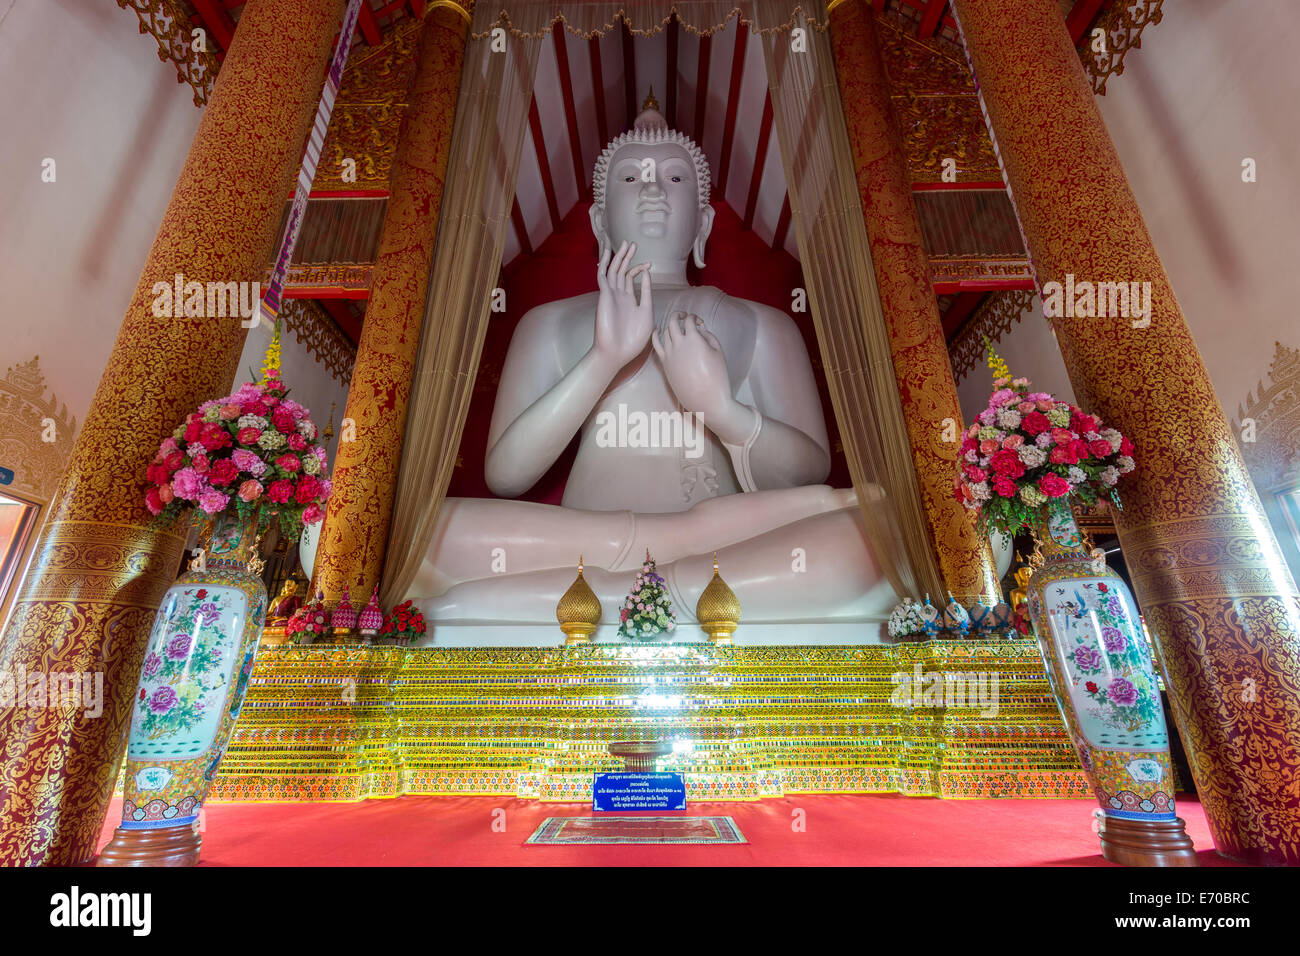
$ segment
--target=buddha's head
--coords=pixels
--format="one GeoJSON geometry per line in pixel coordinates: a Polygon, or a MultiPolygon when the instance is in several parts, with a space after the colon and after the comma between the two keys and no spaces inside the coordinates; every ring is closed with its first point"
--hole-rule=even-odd
{"type": "Polygon", "coordinates": [[[600,155],[594,167],[591,224],[600,245],[600,255],[626,241],[638,246],[633,262],[683,263],[693,251],[696,267],[704,267],[704,251],[715,213],[709,203],[711,171],[701,148],[683,133],[669,129],[651,93],[630,130],[615,138],[600,155]]]}

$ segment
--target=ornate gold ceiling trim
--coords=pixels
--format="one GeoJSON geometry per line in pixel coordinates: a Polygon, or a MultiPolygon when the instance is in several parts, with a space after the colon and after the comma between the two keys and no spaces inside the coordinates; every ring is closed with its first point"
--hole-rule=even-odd
{"type": "Polygon", "coordinates": [[[1113,0],[1094,22],[1091,29],[1084,34],[1078,47],[1083,64],[1091,80],[1095,95],[1104,95],[1108,78],[1123,73],[1125,57],[1132,50],[1140,48],[1142,32],[1146,27],[1160,23],[1163,17],[1162,0],[1113,0]],[[1104,29],[1106,37],[1105,52],[1094,52],[1092,48],[1092,33],[1097,29],[1104,29]]]}

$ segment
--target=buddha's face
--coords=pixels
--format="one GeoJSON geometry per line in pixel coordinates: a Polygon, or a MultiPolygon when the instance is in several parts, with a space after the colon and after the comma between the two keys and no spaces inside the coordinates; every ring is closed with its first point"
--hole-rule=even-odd
{"type": "Polygon", "coordinates": [[[591,214],[593,231],[614,250],[624,241],[637,244],[636,262],[683,262],[698,242],[697,258],[701,255],[712,219],[712,209],[701,210],[695,168],[689,151],[672,142],[652,145],[629,143],[617,149],[610,161],[603,208],[593,206],[591,214]]]}

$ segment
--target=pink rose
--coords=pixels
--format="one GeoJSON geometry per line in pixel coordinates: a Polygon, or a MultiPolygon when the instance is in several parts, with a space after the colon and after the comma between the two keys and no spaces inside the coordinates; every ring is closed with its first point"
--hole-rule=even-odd
{"type": "Polygon", "coordinates": [[[263,493],[263,486],[257,481],[253,479],[245,480],[241,485],[238,492],[241,499],[246,502],[251,502],[257,499],[263,493]]]}
{"type": "Polygon", "coordinates": [[[261,437],[261,430],[251,427],[246,427],[239,430],[236,437],[238,441],[241,445],[255,445],[261,437]]]}
{"type": "Polygon", "coordinates": [[[1037,400],[1036,405],[1037,409],[1042,412],[1051,411],[1057,404],[1049,398],[1045,398],[1037,400]]]}
{"type": "Polygon", "coordinates": [[[213,486],[224,486],[238,478],[239,470],[235,463],[229,459],[222,459],[211,466],[208,479],[213,486]]]}
{"type": "Polygon", "coordinates": [[[300,452],[305,450],[308,446],[306,440],[298,433],[294,432],[286,439],[291,450],[300,452]]]}
{"type": "Polygon", "coordinates": [[[1069,429],[1061,428],[1051,428],[1051,435],[1053,442],[1058,445],[1064,445],[1074,441],[1075,436],[1069,429]]]}
{"type": "Polygon", "coordinates": [[[1012,434],[1003,440],[1002,445],[1003,448],[1014,450],[1019,449],[1024,443],[1024,437],[1019,434],[1012,434]]]}
{"type": "Polygon", "coordinates": [[[152,487],[147,490],[146,495],[146,506],[152,515],[159,515],[163,509],[163,503],[161,500],[158,488],[152,487]]]}
{"type": "Polygon", "coordinates": [[[161,484],[158,488],[159,499],[165,505],[172,501],[174,497],[174,493],[170,484],[161,484]]]}
{"type": "Polygon", "coordinates": [[[295,500],[301,504],[307,504],[312,502],[320,495],[320,482],[314,477],[307,474],[299,478],[295,491],[295,500]]]}
{"type": "Polygon", "coordinates": [[[1078,463],[1078,457],[1074,452],[1072,445],[1059,445],[1051,449],[1049,457],[1049,461],[1056,464],[1065,464],[1070,465],[1078,463]]]}
{"type": "Polygon", "coordinates": [[[219,414],[223,420],[232,420],[240,417],[241,410],[238,404],[231,403],[220,406],[219,414]]]}
{"type": "Polygon", "coordinates": [[[1092,455],[1098,458],[1104,458],[1109,456],[1112,452],[1110,443],[1101,439],[1088,443],[1088,448],[1092,455]]]}
{"type": "Polygon", "coordinates": [[[302,512],[302,520],[305,525],[310,525],[319,522],[324,516],[324,511],[318,504],[311,504],[302,512]]]}
{"type": "Polygon", "coordinates": [[[176,497],[192,501],[197,500],[202,492],[206,489],[206,484],[198,473],[193,468],[185,468],[178,471],[173,478],[172,489],[176,497]]]}
{"type": "Polygon", "coordinates": [[[991,455],[999,449],[1000,445],[996,440],[990,439],[986,439],[980,442],[979,451],[984,455],[991,455]]]}
{"type": "Polygon", "coordinates": [[[276,466],[290,473],[295,473],[301,468],[301,461],[296,455],[290,454],[285,454],[278,457],[275,461],[276,466]]]}

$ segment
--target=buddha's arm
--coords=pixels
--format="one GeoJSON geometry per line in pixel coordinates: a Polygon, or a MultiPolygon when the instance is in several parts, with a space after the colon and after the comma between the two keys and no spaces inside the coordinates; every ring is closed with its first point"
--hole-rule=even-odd
{"type": "Polygon", "coordinates": [[[799,330],[786,315],[765,308],[760,312],[753,356],[746,381],[752,404],[736,403],[735,414],[717,432],[731,454],[737,476],[746,492],[822,483],[830,471],[829,441],[812,368],[799,330]]]}
{"type": "Polygon", "coordinates": [[[512,339],[496,397],[485,465],[485,481],[496,496],[517,497],[532,487],[560,456],[601,397],[618,370],[591,348],[567,371],[560,349],[564,338],[559,327],[560,311],[545,305],[523,317],[512,339]]]}

